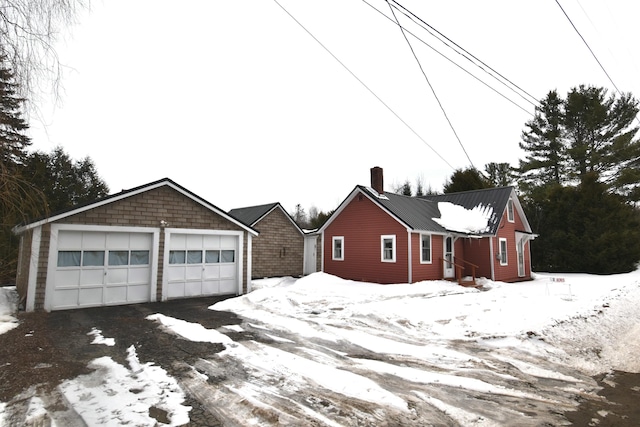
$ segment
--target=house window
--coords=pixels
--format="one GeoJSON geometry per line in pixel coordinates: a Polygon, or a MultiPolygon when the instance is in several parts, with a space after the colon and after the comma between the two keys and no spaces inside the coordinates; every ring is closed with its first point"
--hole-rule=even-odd
{"type": "Polygon", "coordinates": [[[381,238],[381,262],[396,262],[396,235],[382,235],[381,238]]]}
{"type": "Polygon", "coordinates": [[[510,198],[508,201],[507,208],[507,218],[509,222],[514,222],[514,208],[513,199],[510,198]]]}
{"type": "Polygon", "coordinates": [[[500,250],[499,255],[500,265],[508,265],[507,252],[507,242],[506,238],[500,238],[499,241],[499,248],[500,250]]]}
{"type": "Polygon", "coordinates": [[[431,246],[431,234],[422,234],[421,237],[421,263],[432,263],[431,246]]]}
{"type": "Polygon", "coordinates": [[[344,236],[334,236],[332,239],[332,259],[335,260],[344,260],[344,236]]]}

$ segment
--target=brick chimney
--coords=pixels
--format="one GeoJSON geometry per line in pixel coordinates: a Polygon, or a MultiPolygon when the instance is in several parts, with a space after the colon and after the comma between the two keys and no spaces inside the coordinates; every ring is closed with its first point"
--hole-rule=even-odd
{"type": "Polygon", "coordinates": [[[384,194],[383,185],[383,168],[376,166],[370,169],[371,177],[371,188],[372,188],[381,195],[384,194]]]}

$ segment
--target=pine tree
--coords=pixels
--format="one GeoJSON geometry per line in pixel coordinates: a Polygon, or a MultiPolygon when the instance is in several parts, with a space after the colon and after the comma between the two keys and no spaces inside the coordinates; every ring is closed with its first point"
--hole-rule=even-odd
{"type": "Polygon", "coordinates": [[[556,91],[551,91],[536,109],[535,118],[525,124],[528,129],[523,132],[520,148],[527,152],[526,160],[520,160],[520,183],[522,187],[528,188],[552,184],[561,184],[564,176],[564,166],[566,162],[566,155],[563,124],[564,116],[564,102],[558,95],[556,91]]]}
{"type": "Polygon", "coordinates": [[[20,163],[24,157],[26,152],[26,148],[31,144],[30,139],[25,133],[28,128],[28,125],[22,116],[22,110],[25,100],[17,96],[17,88],[12,71],[8,67],[6,57],[0,55],[0,160],[5,166],[10,168],[20,163]]]}
{"type": "Polygon", "coordinates": [[[513,168],[507,163],[498,163],[492,162],[485,165],[485,171],[488,176],[488,180],[493,186],[500,187],[509,186],[513,184],[514,180],[514,175],[513,168]]]}
{"type": "Polygon", "coordinates": [[[475,168],[470,167],[466,169],[456,169],[449,180],[444,184],[443,191],[445,194],[464,191],[483,189],[492,187],[492,184],[475,168]]]}

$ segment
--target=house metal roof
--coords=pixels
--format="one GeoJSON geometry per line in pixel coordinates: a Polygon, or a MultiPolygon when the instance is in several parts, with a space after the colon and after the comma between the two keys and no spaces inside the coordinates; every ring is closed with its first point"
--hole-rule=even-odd
{"type": "MultiPolygon", "coordinates": [[[[438,202],[449,202],[463,207],[470,210],[479,206],[490,208],[493,212],[488,220],[487,231],[478,234],[470,233],[466,235],[495,235],[497,231],[508,201],[514,192],[513,187],[503,187],[439,195],[434,195],[415,197],[390,193],[378,194],[373,188],[358,185],[341,206],[345,206],[357,193],[363,193],[391,215],[410,229],[418,231],[424,231],[445,234],[451,232],[433,219],[442,217],[438,206],[438,202]]],[[[514,198],[515,206],[523,218],[525,225],[525,232],[531,232],[517,198],[514,198]]]]}
{"type": "Polygon", "coordinates": [[[449,202],[463,207],[470,210],[480,205],[484,207],[489,207],[494,211],[488,222],[488,233],[495,234],[499,226],[502,215],[506,208],[509,199],[514,191],[513,187],[498,187],[492,188],[437,195],[428,195],[418,197],[421,199],[433,202],[449,202]]]}

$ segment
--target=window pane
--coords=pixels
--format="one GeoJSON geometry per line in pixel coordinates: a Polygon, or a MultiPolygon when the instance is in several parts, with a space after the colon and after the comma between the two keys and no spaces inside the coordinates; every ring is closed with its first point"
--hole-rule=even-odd
{"type": "Polygon", "coordinates": [[[220,251],[218,250],[207,250],[205,254],[205,263],[219,263],[220,261],[220,251]]]}
{"type": "Polygon", "coordinates": [[[143,250],[133,250],[132,252],[131,250],[130,263],[132,265],[148,265],[149,263],[149,251],[143,250]]]}
{"type": "Polygon", "coordinates": [[[170,250],[169,260],[169,264],[184,264],[185,262],[185,251],[180,251],[172,250],[171,252],[170,250]]]}
{"type": "Polygon", "coordinates": [[[422,251],[421,260],[424,262],[430,262],[431,260],[431,236],[422,236],[422,251]]]}
{"type": "Polygon", "coordinates": [[[103,251],[83,251],[82,266],[104,266],[105,252],[103,251]]]}
{"type": "Polygon", "coordinates": [[[79,251],[58,251],[58,260],[57,267],[63,267],[80,266],[81,252],[79,251]]]}
{"type": "Polygon", "coordinates": [[[388,238],[384,238],[386,239],[383,239],[383,259],[386,260],[393,260],[393,239],[388,238]]]}
{"type": "Polygon", "coordinates": [[[202,251],[197,251],[189,250],[191,251],[187,251],[187,263],[190,264],[197,264],[202,263],[202,251]]]}
{"type": "Polygon", "coordinates": [[[221,262],[234,262],[235,260],[235,251],[233,250],[222,250],[221,253],[221,262]]]}
{"type": "Polygon", "coordinates": [[[341,238],[338,238],[333,240],[333,258],[336,259],[342,259],[343,257],[342,244],[343,242],[341,238]]]}
{"type": "Polygon", "coordinates": [[[108,265],[112,266],[123,265],[128,265],[129,261],[129,251],[109,251],[108,260],[108,265]]]}

